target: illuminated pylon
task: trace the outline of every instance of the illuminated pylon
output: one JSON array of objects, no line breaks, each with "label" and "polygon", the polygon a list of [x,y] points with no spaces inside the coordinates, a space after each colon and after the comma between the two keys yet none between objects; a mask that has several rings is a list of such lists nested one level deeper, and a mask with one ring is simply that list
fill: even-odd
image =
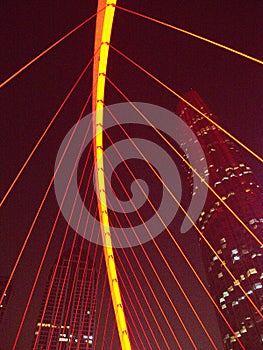
[{"label": "illuminated pylon", "polygon": [[108,56],[111,33],[115,9],[116,1],[112,1],[98,0],[98,11],[104,6],[105,10],[99,13],[97,18],[94,51],[95,54],[99,48],[99,56],[94,58],[93,79],[93,86],[95,86],[93,93],[93,109],[94,115],[93,119],[94,133],[94,152],[96,163],[96,183],[98,198],[98,206],[101,225],[101,231],[104,248],[104,253],[109,283],[110,289],[121,346],[122,350],[129,350],[131,348],[121,296],[112,246],[106,197],[104,173],[103,144],[103,119],[104,97],[105,84]]}]

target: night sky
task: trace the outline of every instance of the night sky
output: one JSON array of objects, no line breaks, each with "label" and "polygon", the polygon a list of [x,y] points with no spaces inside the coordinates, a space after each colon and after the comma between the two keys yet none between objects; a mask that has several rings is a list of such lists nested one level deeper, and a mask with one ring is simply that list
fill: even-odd
[{"label": "night sky", "polygon": [[[192,88],[198,91],[217,116],[219,123],[258,154],[262,154],[262,115],[263,110],[262,87],[263,70],[261,65],[191,37],[117,9],[112,36],[112,44],[180,94]],[[1,111],[2,151],[1,194],[5,192],[40,136],[84,67],[93,55],[95,19],[87,24],[1,89]],[[75,122],[91,90],[92,76],[89,70],[60,114],[3,206],[1,237],[0,275],[8,276],[53,173],[56,155],[62,139]],[[263,55],[262,44],[263,1],[192,1],[137,1],[118,1],[119,5],[193,32],[260,59]],[[1,2],[1,82],[77,25],[96,12],[96,1],[15,1]],[[12,284],[12,295],[5,316],[5,321],[0,328],[0,350],[10,350],[36,270],[56,214],[57,206],[53,189],[40,216]],[[131,100],[151,103],[175,111],[178,99],[114,52],[110,51],[108,74],[113,81]],[[220,350],[220,338],[212,308],[205,298],[197,283],[191,276],[182,259],[169,243],[168,237],[164,234],[157,238],[158,243],[167,253],[168,260],[173,266]],[[29,349],[33,334],[32,326],[35,320],[47,274],[56,257],[65,227],[65,221],[61,216],[21,338],[18,349]],[[160,275],[165,277],[167,286],[172,292],[179,309],[193,333],[200,349],[210,349],[211,347],[188,309],[169,276],[165,275],[165,270],[160,264]],[[178,240],[199,272],[203,274],[195,233],[191,232],[184,237],[178,234]],[[112,87],[106,86],[106,104],[123,102],[123,98],[116,93]],[[244,155],[259,179],[261,175],[259,162],[244,151]],[[176,321],[174,321],[184,350],[192,348]],[[149,273],[149,267],[140,249],[136,247],[136,254]],[[151,243],[147,243],[145,247],[154,260],[155,254]],[[172,311],[167,306],[167,314],[172,317]],[[157,286],[157,295],[162,295]],[[87,114],[92,110],[88,105]]]}]

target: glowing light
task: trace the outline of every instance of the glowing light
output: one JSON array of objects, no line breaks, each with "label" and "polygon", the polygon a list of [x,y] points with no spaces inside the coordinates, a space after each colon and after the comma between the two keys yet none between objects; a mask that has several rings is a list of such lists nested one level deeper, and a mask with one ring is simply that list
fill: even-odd
[{"label": "glowing light", "polygon": [[[120,340],[122,349],[128,350],[131,349],[122,302],[118,281],[110,232],[106,198],[104,173],[96,171],[96,183],[98,190],[99,201],[98,206],[101,224],[101,230],[104,246],[104,253],[108,276],[111,294],[117,325]],[[104,100],[105,82],[108,58],[109,46],[116,2],[116,1],[106,1],[106,8],[104,13],[104,17],[101,35],[100,45],[99,62],[95,61],[94,66],[98,64],[98,69],[94,67],[94,72],[98,71],[97,80],[96,98],[95,111],[96,111],[94,120],[95,130],[95,156],[97,169],[104,169],[103,148],[103,114]],[[103,2],[99,1],[98,8]]]}]

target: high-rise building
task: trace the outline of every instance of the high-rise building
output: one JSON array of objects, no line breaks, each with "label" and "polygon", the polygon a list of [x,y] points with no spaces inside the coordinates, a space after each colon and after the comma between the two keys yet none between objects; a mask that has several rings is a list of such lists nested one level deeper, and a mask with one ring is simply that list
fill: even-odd
[{"label": "high-rise building", "polygon": [[[59,262],[57,270],[55,272],[55,264],[49,277],[41,306],[32,349],[41,350],[75,349],[82,350],[94,349],[95,318],[96,304],[96,279],[94,270],[88,262],[85,251],[80,254],[77,250],[72,255],[68,252],[62,256]],[[50,289],[52,278],[53,280],[52,288]]]},{"label": "high-rise building", "polygon": [[[219,306],[235,333],[235,337],[219,314],[218,319],[225,349],[241,349],[236,337],[240,340],[246,349],[254,350],[263,349],[263,320],[247,297],[254,303],[259,311],[263,311],[263,248],[260,244],[227,209],[211,191],[209,191],[206,204],[199,218],[198,226],[222,260],[223,264],[208,246],[202,238],[199,239],[211,295]],[[262,188],[258,184],[251,169],[243,158],[242,153],[232,141],[212,123],[196,112],[184,102],[179,102],[176,113],[185,121],[196,135],[204,151],[208,166],[206,173],[209,183],[222,199],[240,218],[262,242],[263,234]],[[195,91],[190,91],[183,97],[213,120],[217,120],[209,108]],[[235,277],[234,281],[224,267],[225,263]],[[192,171],[188,170],[189,183],[191,184]],[[240,290],[240,284],[248,296]],[[192,189],[192,193],[197,189]]]}]

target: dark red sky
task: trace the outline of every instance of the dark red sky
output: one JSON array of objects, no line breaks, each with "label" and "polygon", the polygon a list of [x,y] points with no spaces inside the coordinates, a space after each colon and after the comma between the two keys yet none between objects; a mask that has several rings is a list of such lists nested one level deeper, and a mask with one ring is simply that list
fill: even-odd
[{"label": "dark red sky", "polygon": [[[117,9],[111,43],[179,93],[183,93],[191,88],[196,89],[213,110],[221,124],[257,153],[262,153],[262,118],[263,110],[262,87],[262,66],[226,51]],[[2,140],[2,193],[4,193],[72,85],[92,55],[95,21],[93,20],[42,58],[1,90]],[[152,2],[135,0],[131,2],[119,1],[119,6],[126,6],[136,11],[204,36],[258,58],[262,58],[262,25],[263,5],[261,1],[158,1]],[[47,1],[43,2],[29,1],[10,1],[1,3],[1,82],[55,41],[96,11],[96,1]],[[8,275],[37,209],[52,174],[57,150],[68,129],[74,124],[91,88],[91,73],[85,77],[54,125],[5,203],[3,210],[4,218],[2,227],[1,275]],[[14,283],[14,303],[9,306],[9,316],[4,327],[9,339],[5,339],[1,349],[10,349],[13,333],[34,274],[41,251],[48,236],[57,207],[52,193],[35,230]],[[115,53],[111,51],[109,61],[109,76],[132,100],[153,103],[174,111],[178,100]],[[180,266],[178,273],[217,340],[216,323],[210,315],[212,308],[205,302],[199,303],[202,293],[188,274],[183,263],[171,247],[165,247],[165,239],[159,243],[167,249],[167,256],[171,261],[176,260]],[[47,272],[56,254],[61,237],[58,230],[46,268]],[[105,95],[108,104],[123,101],[109,86]],[[189,253],[195,239],[194,235],[178,238]],[[259,178],[260,174],[259,162],[248,154],[247,157]],[[200,268],[197,245],[192,254],[192,261]],[[201,333],[198,339],[201,348],[210,349],[204,337]],[[198,333],[195,322],[190,314],[185,314],[192,329]],[[60,229],[64,229],[64,220],[60,219]],[[27,345],[20,345],[20,349],[27,349]],[[188,344],[181,334],[183,344]],[[24,293],[17,292],[23,287]]]}]

